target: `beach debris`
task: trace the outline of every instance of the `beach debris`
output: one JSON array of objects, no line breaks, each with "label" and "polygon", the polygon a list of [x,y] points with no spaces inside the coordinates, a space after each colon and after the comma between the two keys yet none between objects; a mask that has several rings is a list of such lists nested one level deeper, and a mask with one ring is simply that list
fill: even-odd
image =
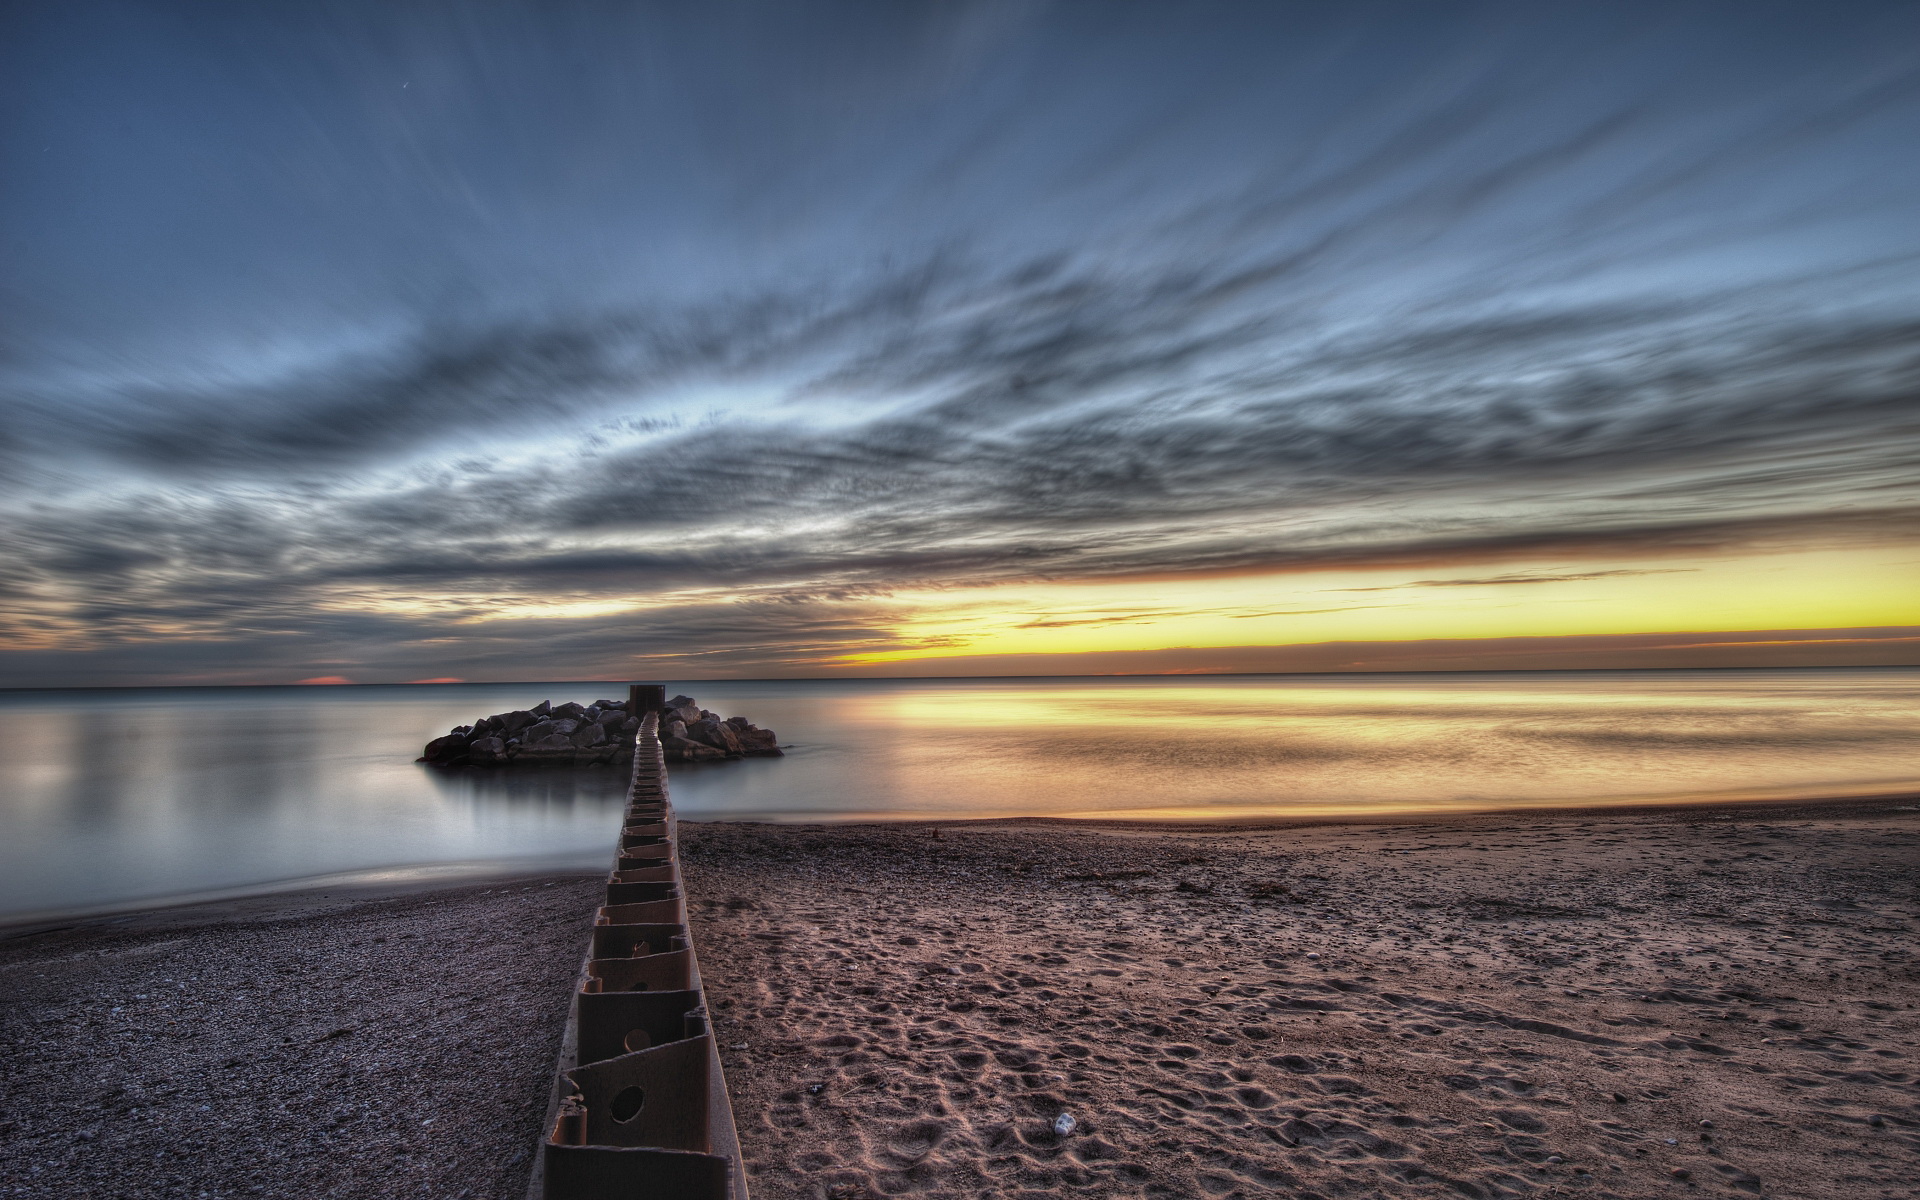
[{"label": "beach debris", "polygon": [[1078,1122],[1071,1112],[1063,1111],[1056,1118],[1053,1124],[1053,1131],[1057,1136],[1065,1137],[1071,1134],[1077,1126]]},{"label": "beach debris", "polygon": [[567,765],[582,766],[630,760],[639,723],[650,711],[659,715],[661,748],[667,762],[713,761],[752,756],[782,756],[777,735],[740,716],[723,718],[700,707],[692,697],[680,695],[636,714],[629,711],[633,700],[602,699],[588,704],[544,701],[530,708],[485,716],[428,742],[419,761],[441,766]]}]

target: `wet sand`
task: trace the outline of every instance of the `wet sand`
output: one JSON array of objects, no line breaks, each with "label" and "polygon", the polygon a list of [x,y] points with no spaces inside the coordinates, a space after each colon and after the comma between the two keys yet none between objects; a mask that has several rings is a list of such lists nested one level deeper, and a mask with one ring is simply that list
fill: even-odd
[{"label": "wet sand", "polygon": [[[683,826],[683,854],[703,964],[756,1199],[869,1196],[1668,1196],[1913,1197],[1920,1174],[1920,977],[1914,968],[1920,819],[1911,801],[1846,806],[1485,818],[1248,831],[1012,824],[910,827]],[[1065,1137],[1052,1129],[1062,1111],[1077,1123]]]},{"label": "wet sand", "polygon": [[[1920,979],[1913,956],[1920,891],[1920,801],[1736,810],[1535,815],[1251,829],[1015,822],[928,826],[681,825],[695,933],[756,1198],[869,1196],[1651,1196],[1910,1197],[1920,1170]],[[599,879],[548,876],[428,888],[309,892],[157,912],[0,939],[0,1196],[521,1196]]]}]

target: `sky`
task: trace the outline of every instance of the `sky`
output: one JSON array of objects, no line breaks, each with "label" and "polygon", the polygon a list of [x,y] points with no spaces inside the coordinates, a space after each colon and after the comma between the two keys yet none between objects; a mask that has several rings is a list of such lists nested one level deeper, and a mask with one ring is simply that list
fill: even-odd
[{"label": "sky", "polygon": [[1920,663],[1920,7],[1905,3],[1148,4],[119,3],[20,0],[0,14],[0,687],[213,683]]}]

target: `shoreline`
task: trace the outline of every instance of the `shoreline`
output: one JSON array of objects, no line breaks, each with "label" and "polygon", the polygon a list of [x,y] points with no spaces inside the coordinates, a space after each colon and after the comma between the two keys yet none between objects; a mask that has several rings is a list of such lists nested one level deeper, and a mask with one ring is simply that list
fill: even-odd
[{"label": "shoreline", "polygon": [[140,898],[74,909],[42,910],[0,917],[0,946],[10,940],[55,931],[99,925],[155,924],[175,916],[184,923],[200,924],[219,919],[246,920],[282,901],[296,909],[320,899],[376,901],[471,885],[576,876],[599,868],[570,857],[516,862],[494,861],[412,864],[329,873],[166,896]]},{"label": "shoreline", "polygon": [[[769,820],[731,815],[721,818],[679,817],[688,827],[741,824],[785,829],[1046,827],[1095,828],[1149,832],[1255,832],[1353,826],[1397,826],[1510,819],[1583,821],[1618,815],[1673,816],[1696,813],[1720,819],[1756,818],[1785,819],[1800,810],[1822,817],[1866,817],[1920,806],[1920,792],[1898,791],[1865,795],[1829,795],[1786,798],[1567,807],[1558,806],[1352,814],[1247,817],[1224,815],[1216,819],[1055,816],[870,818]],[[575,875],[600,869],[590,854],[524,861],[499,860],[411,864],[369,868],[79,908],[0,915],[0,944],[16,938],[99,923],[163,917],[171,911],[318,894],[358,892],[368,899],[411,895],[440,888],[518,879]]]},{"label": "shoreline", "polygon": [[[1911,949],[1920,930],[1920,814],[1892,798],[1870,803],[1540,812],[1245,826],[1039,819],[809,825],[685,821],[680,829],[689,910],[755,1200],[874,1200],[883,1195],[1057,1192],[1136,1197],[1517,1195],[1895,1197],[1920,1167],[1920,978]],[[318,888],[97,918],[0,942],[0,1195],[523,1197],[573,981],[604,876],[508,873],[491,881]]]}]

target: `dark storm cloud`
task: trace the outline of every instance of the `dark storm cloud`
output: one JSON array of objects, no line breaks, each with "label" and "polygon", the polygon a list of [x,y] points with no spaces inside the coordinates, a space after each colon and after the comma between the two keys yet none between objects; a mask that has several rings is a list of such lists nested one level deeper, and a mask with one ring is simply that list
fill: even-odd
[{"label": "dark storm cloud", "polygon": [[[182,663],[240,646],[434,647],[416,675],[504,670],[516,651],[446,607],[351,627],[336,610],[397,592],[618,598],[692,588],[736,588],[742,612],[629,627],[581,617],[525,643],[522,662],[627,635],[673,653],[782,664],[887,640],[866,602],[899,588],[1284,568],[1673,554],[1881,535],[1920,508],[1920,234],[1910,218],[1920,179],[1920,24],[1905,6],[1375,6],[1345,10],[994,5],[841,7],[338,6],[299,14],[227,5],[14,10],[0,154],[17,186],[1,197],[0,354],[0,592],[9,642],[179,640]],[[1407,587],[1593,578],[1605,571],[1437,576]],[[1037,622],[1124,621],[1126,614],[1041,614]]]}]

